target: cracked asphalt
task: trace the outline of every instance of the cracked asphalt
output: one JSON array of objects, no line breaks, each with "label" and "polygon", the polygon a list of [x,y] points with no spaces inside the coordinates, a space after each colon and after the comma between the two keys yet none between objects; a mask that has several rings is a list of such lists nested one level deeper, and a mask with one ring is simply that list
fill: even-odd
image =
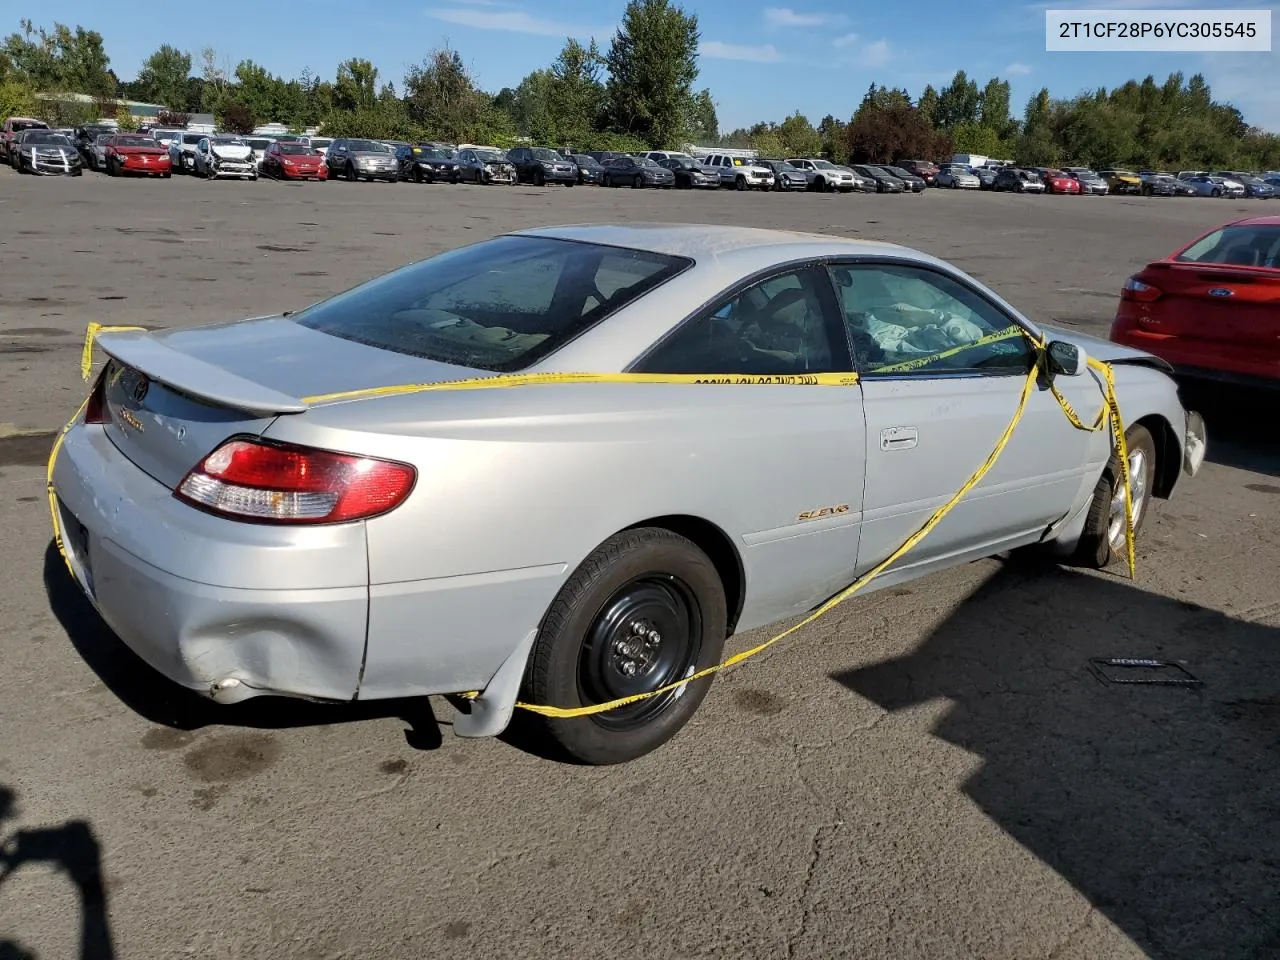
[{"label": "cracked asphalt", "polygon": [[[42,476],[50,438],[84,395],[77,364],[85,322],[183,325],[293,309],[404,262],[519,226],[618,219],[730,222],[892,239],[952,259],[1040,320],[1105,334],[1123,278],[1205,227],[1265,207],[1261,202],[1003,196],[935,192],[913,197],[846,197],[355,184],[255,184],[20,177],[0,168],[0,664],[0,958],[170,958],[623,958],[877,958],[1266,960],[1280,955],[1280,445],[1275,401],[1230,391],[1193,394],[1209,415],[1211,463],[1152,515],[1140,543],[1137,579],[994,559],[854,600],[758,659],[720,677],[691,725],[662,750],[621,768],[574,768],[540,757],[536,743],[455,739],[444,700],[332,707],[275,702],[220,709],[166,684],[132,656],[79,598],[52,550]],[[1179,659],[1203,685],[1192,688],[1104,686],[1085,665],[1095,655]]]}]

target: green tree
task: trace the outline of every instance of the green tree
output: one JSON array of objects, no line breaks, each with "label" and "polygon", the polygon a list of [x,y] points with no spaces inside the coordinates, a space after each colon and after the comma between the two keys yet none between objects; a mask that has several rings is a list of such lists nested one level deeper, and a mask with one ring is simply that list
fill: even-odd
[{"label": "green tree", "polygon": [[699,144],[714,145],[719,138],[718,118],[715,103],[710,90],[704,87],[689,101],[685,127],[689,139]]},{"label": "green tree", "polygon": [[494,107],[493,100],[477,86],[456,50],[446,49],[435,50],[421,65],[411,67],[404,80],[405,102],[408,119],[422,128],[428,136],[450,141],[495,142],[511,134],[509,117]]},{"label": "green tree", "polygon": [[333,105],[335,109],[356,111],[373,108],[377,99],[377,89],[378,71],[369,60],[353,58],[339,65],[334,86]]},{"label": "green tree", "polygon": [[31,20],[25,19],[20,22],[21,33],[11,34],[0,46],[0,61],[4,61],[6,74],[12,74],[39,92],[73,92],[99,97],[114,97],[118,81],[109,70],[109,61],[101,34],[78,26],[73,29],[57,22],[51,31],[36,27]]},{"label": "green tree", "polygon": [[207,112],[216,112],[228,91],[230,70],[228,64],[219,62],[216,50],[210,46],[201,50],[201,71],[200,100],[199,107]]},{"label": "green tree", "polygon": [[981,125],[991,130],[999,140],[1011,135],[1010,96],[1010,83],[993,77],[986,85],[979,96],[978,107],[978,120]]},{"label": "green tree", "polygon": [[817,128],[821,138],[822,146],[821,152],[823,157],[833,160],[840,159],[848,159],[847,124],[828,114],[823,119]]},{"label": "green tree", "polygon": [[549,84],[546,101],[552,130],[548,132],[558,143],[579,143],[589,136],[601,117],[605,98],[605,88],[600,78],[605,61],[594,39],[586,47],[570,37],[547,73]]},{"label": "green tree", "polygon": [[191,55],[165,43],[154,52],[144,61],[134,85],[134,90],[137,98],[147,102],[159,104],[175,109],[180,109],[186,105],[187,81],[191,73],[192,61]]},{"label": "green tree", "polygon": [[938,94],[932,85],[927,85],[922,93],[917,106],[923,118],[932,126],[936,126],[936,117],[938,106]]},{"label": "green tree", "polygon": [[933,117],[934,125],[947,131],[960,123],[975,123],[979,121],[979,107],[980,95],[975,81],[970,80],[964,70],[957,70],[951,83],[938,92],[938,101]]},{"label": "green tree", "polygon": [[232,133],[241,134],[251,134],[257,125],[257,119],[251,109],[245,104],[236,100],[231,93],[226,93],[215,109],[215,118],[219,129]]},{"label": "green tree", "polygon": [[697,53],[700,36],[697,17],[686,13],[668,0],[629,0],[606,57],[609,73],[607,89],[610,122],[618,131],[636,136],[656,149],[675,145],[683,135],[692,86],[698,75]]},{"label": "green tree", "polygon": [[816,157],[822,150],[822,136],[802,113],[797,111],[784,119],[777,129],[781,141],[782,153],[787,157]]},{"label": "green tree", "polygon": [[246,107],[258,120],[270,122],[282,119],[281,105],[284,98],[285,81],[271,74],[263,67],[249,60],[240,62],[235,69],[234,75],[236,83],[235,99]]}]

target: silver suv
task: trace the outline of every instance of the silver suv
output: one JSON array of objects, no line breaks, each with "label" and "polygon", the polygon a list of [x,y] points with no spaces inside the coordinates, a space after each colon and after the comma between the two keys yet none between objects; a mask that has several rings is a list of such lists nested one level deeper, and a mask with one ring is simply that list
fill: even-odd
[{"label": "silver suv", "polygon": [[740,190],[754,189],[769,190],[773,187],[776,178],[770,168],[754,164],[751,159],[720,154],[711,154],[702,161],[703,167],[718,170],[722,186],[728,186]]}]

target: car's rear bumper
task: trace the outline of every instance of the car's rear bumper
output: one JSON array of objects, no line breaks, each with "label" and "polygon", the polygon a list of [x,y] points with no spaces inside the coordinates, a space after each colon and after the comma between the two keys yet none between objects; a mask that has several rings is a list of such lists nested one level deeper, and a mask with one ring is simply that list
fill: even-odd
[{"label": "car's rear bumper", "polygon": [[1148,332],[1119,320],[1113,327],[1111,340],[1153,354],[1173,365],[1177,374],[1182,377],[1270,389],[1280,389],[1280,352],[1273,348],[1268,352],[1257,344],[1216,342]]},{"label": "car's rear bumper", "polygon": [[368,610],[367,564],[363,526],[304,529],[245,524],[218,518],[180,503],[167,488],[126,460],[99,426],[78,425],[68,432],[59,451],[53,481],[65,552],[72,573],[103,619],[128,647],[170,680],[219,701],[232,702],[263,693],[348,701],[356,695],[364,656]]}]

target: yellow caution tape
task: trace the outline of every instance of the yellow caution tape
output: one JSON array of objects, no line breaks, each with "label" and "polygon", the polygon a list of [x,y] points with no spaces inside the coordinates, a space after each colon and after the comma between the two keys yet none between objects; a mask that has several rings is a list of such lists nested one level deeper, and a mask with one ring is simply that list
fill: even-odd
[{"label": "yellow caution tape", "polygon": [[[986,459],[955,494],[890,555],[797,623],[761,643],[682,679],[647,692],[600,703],[568,708],[517,702],[516,708],[544,716],[565,719],[604,713],[667,693],[746,661],[807,626],[850,598],[921,542],[988,473],[1006,447],[1024,413],[1029,397],[1043,371],[1039,362],[1026,374],[1016,410]],[[850,373],[783,376],[544,373],[485,377],[433,383],[409,384],[344,391],[301,398],[308,404],[435,391],[502,388],[551,384],[626,383],[849,386],[859,383],[858,375]],[[1132,495],[1127,445],[1115,390],[1114,375],[1110,365],[1090,357],[1087,364],[1103,377],[1104,406],[1092,426],[1085,424],[1065,397],[1053,386],[1050,390],[1070,422],[1078,429],[1097,432],[1105,422],[1111,425],[1125,497],[1127,565],[1131,579],[1136,573]],[[63,542],[52,478],[62,439],[79,418],[88,402],[88,397],[55,441],[48,465],[48,488],[56,546],[70,569]],[[1013,336],[1024,336],[1042,353],[1047,345],[1020,328],[1010,328],[938,355],[930,356],[930,361]],[[107,327],[91,323],[87,332],[82,363],[82,376],[87,379],[94,340],[99,333],[144,329],[139,327]],[[881,368],[876,372],[894,372],[926,365],[918,360]],[[476,700],[482,691],[466,691],[458,696]]]},{"label": "yellow caution tape", "polygon": [[427,392],[506,388],[545,385],[594,383],[635,384],[834,386],[855,386],[860,380],[856,373],[827,373],[794,375],[672,374],[548,372],[532,374],[501,375],[436,382],[365,388],[302,397],[303,403],[312,404]]},{"label": "yellow caution tape", "polygon": [[90,321],[87,327],[86,334],[82,350],[81,365],[81,374],[82,380],[87,380],[91,372],[93,347],[98,335],[102,333],[109,333],[146,330],[146,328],[138,326],[109,326]]},{"label": "yellow caution tape", "polygon": [[873,372],[877,374],[912,371],[976,348],[1000,341],[1027,336],[1026,331],[1019,326],[1012,326],[985,336],[973,342],[926,356],[890,365],[876,367]]},{"label": "yellow caution tape", "polygon": [[65,436],[79,420],[88,404],[91,394],[84,399],[71,419],[59,432],[53,444],[47,465],[46,481],[47,493],[51,514],[55,546],[74,579],[75,574],[66,551],[60,521],[57,497],[53,482],[53,477],[56,460]]}]

